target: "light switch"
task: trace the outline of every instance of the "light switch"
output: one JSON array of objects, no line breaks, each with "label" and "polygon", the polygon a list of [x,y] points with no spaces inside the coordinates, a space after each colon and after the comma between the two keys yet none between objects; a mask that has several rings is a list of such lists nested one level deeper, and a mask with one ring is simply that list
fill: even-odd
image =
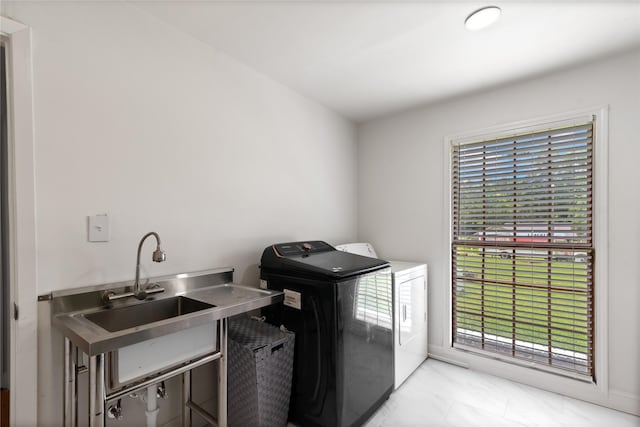
[{"label": "light switch", "polygon": [[99,214],[99,215],[88,216],[89,230],[89,236],[88,240],[91,242],[105,242],[109,241],[110,234],[109,233],[109,222],[107,214]]}]

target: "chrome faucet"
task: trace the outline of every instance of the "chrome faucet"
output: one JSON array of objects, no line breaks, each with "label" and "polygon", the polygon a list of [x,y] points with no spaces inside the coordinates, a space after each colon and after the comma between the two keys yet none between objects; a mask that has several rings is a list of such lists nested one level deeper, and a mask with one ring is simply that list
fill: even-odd
[{"label": "chrome faucet", "polygon": [[162,292],[164,292],[164,289],[155,284],[148,286],[143,289],[140,283],[140,267],[141,265],[140,258],[142,246],[144,242],[148,237],[153,235],[155,237],[157,244],[156,250],[152,253],[152,260],[155,262],[162,262],[166,260],[166,254],[161,248],[161,243],[159,235],[155,232],[149,232],[143,236],[138,246],[137,255],[135,279],[133,286],[133,292],[128,292],[121,294],[117,294],[113,291],[106,291],[103,293],[102,298],[105,303],[109,303],[114,300],[133,296],[139,300],[144,300],[151,294]]},{"label": "chrome faucet", "polygon": [[159,235],[155,232],[149,232],[143,236],[138,246],[135,278],[134,285],[134,295],[137,299],[142,300],[146,299],[149,293],[162,292],[155,290],[160,288],[142,289],[139,282],[140,268],[140,258],[142,246],[147,237],[152,235],[155,237],[157,244],[156,250],[152,253],[152,260],[155,262],[164,262],[166,259],[166,254],[161,248],[161,243]]}]

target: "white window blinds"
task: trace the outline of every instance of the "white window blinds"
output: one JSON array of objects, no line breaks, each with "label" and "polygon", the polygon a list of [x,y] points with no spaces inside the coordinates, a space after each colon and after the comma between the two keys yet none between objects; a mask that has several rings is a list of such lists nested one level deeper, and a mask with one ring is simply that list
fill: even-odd
[{"label": "white window blinds", "polygon": [[452,148],[452,329],[454,346],[476,349],[569,371],[580,376],[593,377],[593,262],[594,252],[592,238],[593,210],[593,123],[584,122],[563,127],[475,142],[454,144]]}]

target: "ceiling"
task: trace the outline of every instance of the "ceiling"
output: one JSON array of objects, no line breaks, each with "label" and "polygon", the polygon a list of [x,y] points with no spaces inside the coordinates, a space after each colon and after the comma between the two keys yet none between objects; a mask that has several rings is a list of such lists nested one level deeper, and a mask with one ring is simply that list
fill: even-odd
[{"label": "ceiling", "polygon": [[[175,1],[130,1],[135,5],[166,23],[202,41],[308,97],[355,121],[363,121],[390,113],[557,70],[640,45],[640,2],[593,2],[499,1],[490,3],[454,1],[441,2],[399,1]],[[493,27],[470,33],[462,23],[473,10],[490,4],[502,7],[502,17]]]}]

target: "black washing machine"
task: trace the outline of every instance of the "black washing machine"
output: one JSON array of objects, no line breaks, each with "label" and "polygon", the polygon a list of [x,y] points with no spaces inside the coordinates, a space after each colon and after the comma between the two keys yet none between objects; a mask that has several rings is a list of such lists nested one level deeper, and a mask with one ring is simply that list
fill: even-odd
[{"label": "black washing machine", "polygon": [[294,371],[289,416],[290,421],[301,426],[361,426],[389,396],[393,388],[392,281],[388,261],[339,251],[323,241],[308,241],[275,244],[265,249],[261,259],[261,286],[285,292],[284,303],[263,309],[263,313],[271,324],[284,326],[295,333]]}]

